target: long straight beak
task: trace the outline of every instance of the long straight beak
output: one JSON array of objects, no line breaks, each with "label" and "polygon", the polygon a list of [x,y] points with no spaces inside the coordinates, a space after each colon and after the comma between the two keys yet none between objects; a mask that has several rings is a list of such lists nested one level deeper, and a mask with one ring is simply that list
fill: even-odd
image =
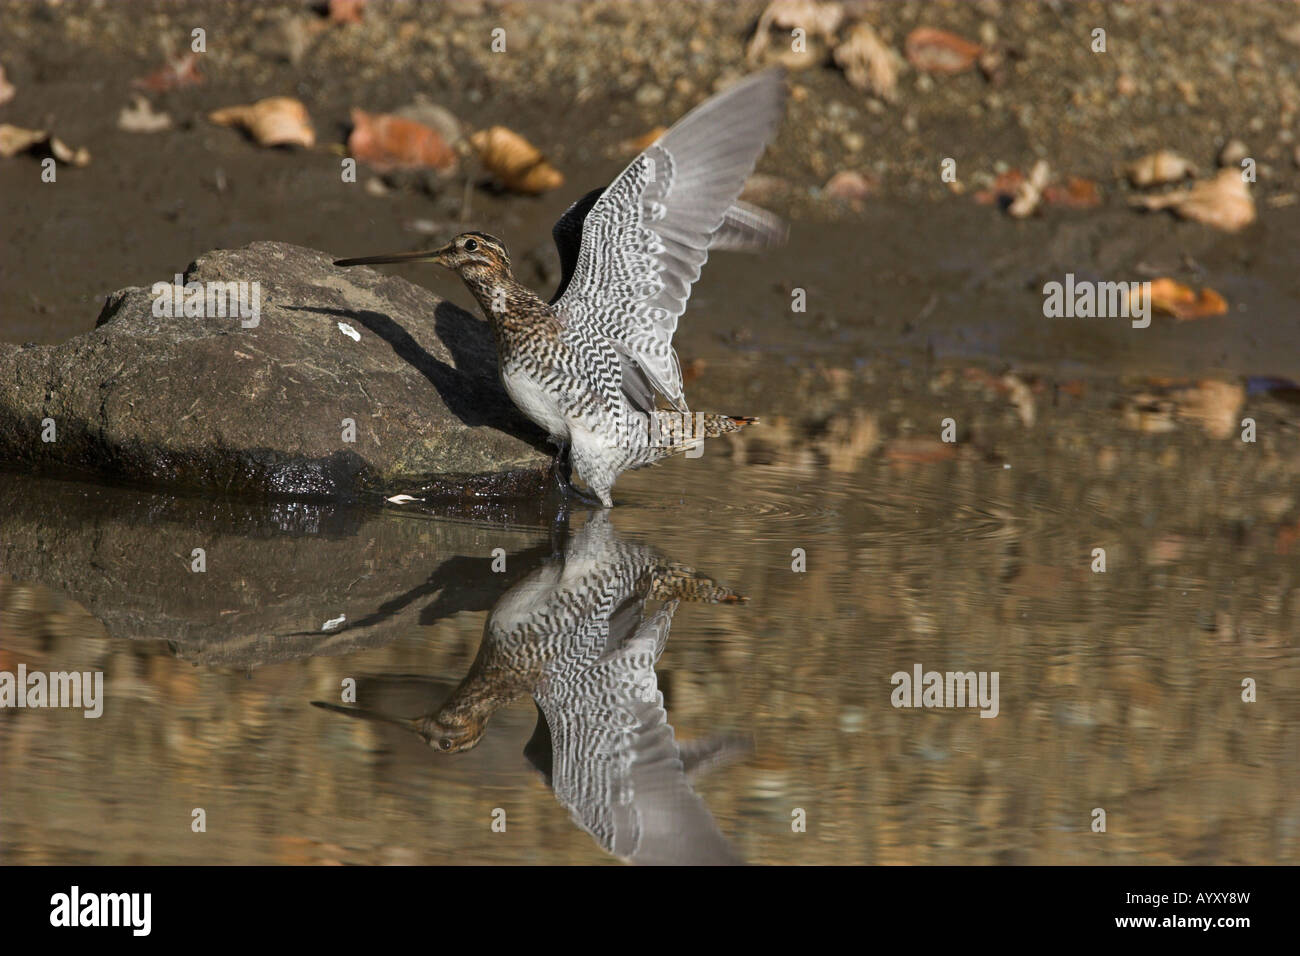
[{"label": "long straight beak", "polygon": [[366,265],[429,261],[441,264],[442,257],[449,247],[445,246],[431,251],[421,251],[362,257],[340,259],[333,262],[334,266],[345,266]]},{"label": "long straight beak", "polygon": [[322,709],[344,714],[353,717],[398,726],[415,733],[421,733],[418,719],[391,716],[357,707],[352,707],[320,701],[312,701],[311,704]]}]

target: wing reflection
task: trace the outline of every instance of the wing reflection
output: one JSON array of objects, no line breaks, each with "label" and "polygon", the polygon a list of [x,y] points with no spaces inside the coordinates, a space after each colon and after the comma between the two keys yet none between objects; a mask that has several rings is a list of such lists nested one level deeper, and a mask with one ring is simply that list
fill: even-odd
[{"label": "wing reflection", "polygon": [[[652,548],[623,539],[614,529],[606,512],[593,512],[582,530],[570,536],[562,552],[552,557],[498,599],[487,618],[483,642],[469,672],[442,705],[418,717],[401,717],[358,707],[317,704],[349,715],[396,724],[420,735],[433,749],[446,754],[470,749],[479,743],[494,712],[529,693],[539,709],[537,727],[524,752],[574,819],[605,851],[635,864],[732,864],[741,862],[687,778],[691,772],[746,752],[748,741],[730,736],[706,741],[684,753],[668,720],[655,669],[680,602],[737,603],[745,599],[689,568],[667,562]],[[664,602],[647,617],[647,600]]]}]

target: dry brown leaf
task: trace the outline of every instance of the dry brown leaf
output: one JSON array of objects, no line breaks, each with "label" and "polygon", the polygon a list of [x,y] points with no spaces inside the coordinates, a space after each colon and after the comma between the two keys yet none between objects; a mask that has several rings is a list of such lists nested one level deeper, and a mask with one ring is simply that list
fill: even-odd
[{"label": "dry brown leaf", "polygon": [[155,92],[163,92],[187,86],[202,84],[203,78],[198,69],[198,53],[190,52],[178,58],[171,60],[162,68],[147,76],[134,81],[133,86]]},{"label": "dry brown leaf", "polygon": [[[1101,199],[1096,182],[1071,175],[1062,183],[1054,182],[1041,189],[1041,203],[1071,209],[1085,209],[1100,205]],[[1028,190],[1024,174],[1019,169],[1012,169],[998,175],[990,188],[977,191],[973,195],[976,202],[982,204],[1010,204],[1019,194]]]},{"label": "dry brown leaf", "polygon": [[[833,42],[834,35],[842,22],[844,14],[841,4],[816,0],[774,0],[763,10],[747,49],[747,58],[751,65],[757,63],[772,42],[772,30],[785,31],[786,39],[790,39],[790,30],[803,29],[808,40],[820,35],[828,44]],[[797,54],[790,56],[793,52],[788,46],[781,58],[789,67],[796,68],[813,64],[802,62]]]},{"label": "dry brown leaf", "polygon": [[1025,179],[1024,174],[1018,169],[1009,169],[996,177],[992,185],[987,189],[977,191],[973,195],[974,200],[979,204],[990,205],[1010,202]]},{"label": "dry brown leaf", "polygon": [[7,124],[0,124],[0,157],[9,158],[47,140],[49,134],[44,130],[31,130]]},{"label": "dry brown leaf", "polygon": [[982,51],[982,47],[950,32],[926,27],[921,27],[913,30],[905,40],[905,49],[907,60],[915,68],[926,72],[949,75],[967,71],[975,65]]},{"label": "dry brown leaf", "polygon": [[1043,190],[1043,201],[1049,205],[1073,209],[1094,208],[1102,202],[1096,182],[1072,175],[1066,179],[1065,185],[1053,184]]},{"label": "dry brown leaf", "polygon": [[83,167],[89,164],[91,158],[88,149],[84,147],[72,148],[58,138],[51,136],[48,142],[48,147],[51,153],[57,161],[77,167]]},{"label": "dry brown leaf", "polygon": [[172,124],[171,117],[166,113],[154,111],[150,103],[144,96],[136,94],[131,105],[123,108],[119,113],[117,124],[120,129],[130,132],[149,133],[161,131],[170,128]]},{"label": "dry brown leaf", "polygon": [[667,131],[667,127],[661,125],[655,127],[643,135],[625,140],[617,147],[622,154],[638,154],[653,144]]},{"label": "dry brown leaf", "polygon": [[[1202,288],[1199,293],[1171,278],[1164,277],[1151,280],[1150,285],[1151,305],[1153,309],[1171,315],[1176,319],[1182,321],[1223,314],[1228,311],[1228,304],[1220,294],[1209,288]],[[1131,300],[1141,296],[1141,289],[1134,289],[1130,296]]]},{"label": "dry brown leaf", "polygon": [[874,29],[866,22],[858,22],[845,41],[834,49],[834,61],[844,72],[849,83],[857,89],[869,92],[887,102],[894,102],[897,96],[897,81],[899,72],[903,65],[903,59],[895,51],[882,41]]},{"label": "dry brown leaf", "polygon": [[1124,174],[1132,185],[1139,188],[1178,181],[1196,174],[1196,167],[1189,160],[1171,150],[1160,150],[1141,157],[1125,165],[1123,169]]},{"label": "dry brown leaf", "polygon": [[358,24],[362,21],[366,0],[329,0],[328,7],[328,19],[333,22],[348,24]]},{"label": "dry brown leaf", "polygon": [[232,106],[214,111],[207,118],[216,125],[243,128],[259,145],[268,146],[294,145],[309,148],[315,144],[314,132],[307,109],[299,100],[289,97],[271,97],[252,104]]},{"label": "dry brown leaf", "polygon": [[347,144],[350,155],[381,171],[396,169],[433,168],[441,172],[451,172],[457,165],[459,157],[438,131],[426,125],[393,114],[372,114],[353,108],[351,116],[353,127]]},{"label": "dry brown leaf", "polygon": [[531,143],[518,134],[501,125],[474,133],[470,140],[484,166],[508,189],[525,194],[539,194],[563,185],[564,178]]},{"label": "dry brown leaf", "polygon": [[1051,172],[1049,164],[1044,160],[1038,160],[1031,170],[1029,175],[1018,187],[1007,211],[1014,218],[1026,218],[1035,212],[1042,199],[1042,193],[1049,183]]},{"label": "dry brown leaf", "polygon": [[829,198],[858,205],[875,191],[876,184],[873,180],[861,173],[855,171],[843,170],[834,174],[824,187],[824,194]]},{"label": "dry brown leaf", "polygon": [[10,83],[7,80],[3,66],[0,66],[0,106],[12,100],[16,92],[16,88]]},{"label": "dry brown leaf", "polygon": [[1150,197],[1136,197],[1130,202],[1133,206],[1153,210],[1170,208],[1179,216],[1229,232],[1236,232],[1254,222],[1256,217],[1255,204],[1239,170],[1223,168],[1213,179],[1199,182],[1187,189]]},{"label": "dry brown leaf", "polygon": [[21,152],[34,151],[42,148],[59,162],[82,168],[90,163],[91,155],[85,147],[73,148],[44,130],[32,130],[0,123],[0,158],[9,158]]}]

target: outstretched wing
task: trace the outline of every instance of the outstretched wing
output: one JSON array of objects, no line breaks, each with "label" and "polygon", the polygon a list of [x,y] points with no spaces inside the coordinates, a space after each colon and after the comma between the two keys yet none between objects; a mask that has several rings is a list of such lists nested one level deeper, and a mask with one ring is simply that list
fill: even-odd
[{"label": "outstretched wing", "polygon": [[[709,250],[750,250],[767,248],[782,244],[788,236],[788,226],[779,216],[752,204],[737,200],[726,211],[722,223],[713,235],[709,246]],[[599,187],[572,204],[555,224],[552,233],[561,264],[561,276],[557,287],[548,304],[554,306],[566,291],[575,271],[579,256],[583,234],[584,221],[594,205],[605,191],[605,187]]]},{"label": "outstretched wing", "polygon": [[[783,232],[777,217],[736,200],[764,148],[774,136],[785,105],[784,71],[770,70],[749,77],[697,107],[637,157],[604,191],[590,193],[567,211],[554,230],[563,270],[561,286],[551,304],[561,321],[570,326],[586,326],[617,343],[639,366],[652,386],[678,409],[685,410],[680,367],[670,342],[710,248],[721,240],[732,246],[773,243]],[[575,257],[572,244],[576,233],[581,236]]]}]

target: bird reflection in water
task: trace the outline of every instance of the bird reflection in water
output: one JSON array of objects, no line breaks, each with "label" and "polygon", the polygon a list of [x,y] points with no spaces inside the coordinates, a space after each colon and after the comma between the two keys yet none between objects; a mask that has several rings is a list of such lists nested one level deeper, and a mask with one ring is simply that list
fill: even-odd
[{"label": "bird reflection in water", "polygon": [[[452,754],[476,747],[495,711],[529,693],[538,708],[538,722],[524,753],[577,823],[608,853],[637,864],[732,864],[741,862],[689,781],[693,772],[745,753],[748,741],[722,736],[687,748],[675,741],[654,667],[664,648],[679,602],[740,603],[746,599],[689,568],[667,562],[654,549],[622,539],[603,512],[593,512],[582,529],[569,537],[564,549],[503,594],[489,613],[481,646],[468,674],[439,708],[417,717],[402,717],[360,707],[313,702],[317,707],[397,725],[419,735],[435,752]],[[646,617],[647,600],[664,602]]]}]

